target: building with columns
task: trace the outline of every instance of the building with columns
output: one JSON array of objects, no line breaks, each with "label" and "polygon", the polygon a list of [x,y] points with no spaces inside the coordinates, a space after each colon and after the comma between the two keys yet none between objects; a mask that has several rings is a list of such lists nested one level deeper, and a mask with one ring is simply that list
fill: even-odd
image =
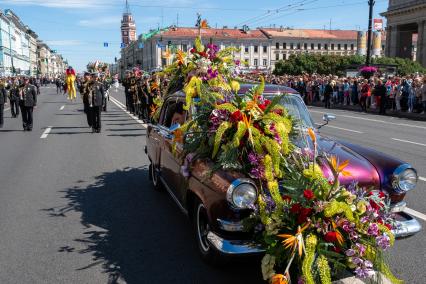
[{"label": "building with columns", "polygon": [[[386,56],[393,57],[410,58],[414,58],[426,68],[426,0],[389,0],[389,6],[387,11],[381,14],[383,16],[387,18],[386,49]],[[417,42],[414,41],[417,37]]]}]

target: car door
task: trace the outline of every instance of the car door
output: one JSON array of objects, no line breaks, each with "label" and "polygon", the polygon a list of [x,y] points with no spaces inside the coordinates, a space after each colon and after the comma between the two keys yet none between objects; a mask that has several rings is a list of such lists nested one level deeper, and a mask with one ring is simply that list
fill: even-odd
[{"label": "car door", "polygon": [[[162,145],[161,154],[162,176],[168,188],[167,189],[181,205],[184,201],[185,193],[186,185],[185,187],[186,180],[181,171],[181,167],[183,164],[184,159],[183,152],[183,147],[182,143],[176,142],[173,135],[169,131],[164,131],[163,138],[164,143]],[[178,96],[179,97],[174,97],[167,101],[167,105],[168,109],[165,115],[164,124],[163,123],[164,130],[170,128],[171,116],[173,116],[173,110],[178,103],[184,102],[184,97]]]}]

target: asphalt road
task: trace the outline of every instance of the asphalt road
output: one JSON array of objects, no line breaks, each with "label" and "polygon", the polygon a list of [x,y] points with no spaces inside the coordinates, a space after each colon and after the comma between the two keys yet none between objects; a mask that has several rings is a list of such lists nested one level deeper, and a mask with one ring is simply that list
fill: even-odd
[{"label": "asphalt road", "polygon": [[[108,112],[102,114],[102,134],[92,134],[86,124],[81,102],[71,103],[62,95],[55,95],[55,88],[43,88],[34,116],[35,120],[33,132],[23,132],[20,119],[12,119],[8,111],[4,127],[0,132],[0,283],[214,283],[261,283],[260,264],[257,260],[243,260],[217,269],[206,265],[199,259],[188,221],[165,192],[159,193],[153,190],[148,179],[148,162],[143,150],[145,143],[145,129],[141,121],[136,120],[123,111],[124,97],[122,91],[112,91]],[[415,165],[422,176],[426,178],[425,146],[390,140],[396,138],[426,144],[426,124],[394,119],[392,123],[415,125],[423,128],[374,122],[369,120],[345,117],[335,110],[339,117],[331,126],[363,132],[357,133],[330,127],[322,129],[324,134],[357,142],[394,155]],[[408,283],[425,283],[426,233],[422,232],[416,236],[399,241],[389,255],[393,270]],[[411,209],[425,213],[425,182],[420,182],[419,187],[406,198]],[[314,108],[312,114],[319,122],[321,109]],[[346,116],[370,117],[345,111]],[[389,119],[371,115],[376,121]]]}]

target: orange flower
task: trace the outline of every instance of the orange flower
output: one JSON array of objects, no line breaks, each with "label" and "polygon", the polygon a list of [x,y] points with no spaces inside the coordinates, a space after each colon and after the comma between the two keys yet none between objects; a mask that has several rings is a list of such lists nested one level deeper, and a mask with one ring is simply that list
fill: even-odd
[{"label": "orange flower", "polygon": [[172,56],[171,55],[170,51],[167,50],[163,52],[162,57],[166,59],[168,59]]},{"label": "orange flower", "polygon": [[277,236],[285,239],[281,242],[283,243],[285,248],[288,249],[288,248],[292,248],[293,252],[297,249],[300,257],[301,256],[302,256],[304,244],[303,243],[303,237],[302,232],[306,229],[307,229],[310,224],[308,221],[303,228],[298,227],[297,233],[295,235],[287,234],[281,234]]},{"label": "orange flower", "polygon": [[183,52],[180,50],[178,50],[177,55],[177,61],[179,65],[183,65],[184,63],[184,59],[185,55],[184,52]]},{"label": "orange flower", "polygon": [[208,23],[206,19],[204,19],[203,21],[202,19],[201,26],[199,26],[203,29],[208,29],[209,28]]},{"label": "orange flower", "polygon": [[344,176],[352,176],[350,172],[345,170],[344,170],[349,164],[349,160],[344,161],[344,162],[339,165],[337,160],[336,156],[332,156],[330,160],[332,166],[335,172],[340,173]]},{"label": "orange flower", "polygon": [[174,134],[173,142],[181,143],[182,145],[183,141],[183,131],[180,129],[176,129],[178,130],[175,130],[173,134]]},{"label": "orange flower", "polygon": [[308,134],[313,142],[316,143],[316,135],[312,128],[308,128]]},{"label": "orange flower", "polygon": [[287,284],[289,283],[287,277],[285,275],[281,274],[275,274],[271,279],[271,284]]},{"label": "orange flower", "polygon": [[159,87],[159,86],[157,82],[153,82],[151,85],[151,90],[153,90],[153,91],[158,89]]}]

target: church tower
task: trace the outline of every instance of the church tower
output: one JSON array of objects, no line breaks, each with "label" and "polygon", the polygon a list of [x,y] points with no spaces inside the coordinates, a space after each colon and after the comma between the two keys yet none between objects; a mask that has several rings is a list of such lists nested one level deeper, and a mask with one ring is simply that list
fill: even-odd
[{"label": "church tower", "polygon": [[130,9],[129,5],[128,0],[126,0],[126,4],[125,9],[121,23],[121,28],[122,42],[125,46],[129,45],[130,42],[135,41],[136,41],[136,25],[131,12]]}]

